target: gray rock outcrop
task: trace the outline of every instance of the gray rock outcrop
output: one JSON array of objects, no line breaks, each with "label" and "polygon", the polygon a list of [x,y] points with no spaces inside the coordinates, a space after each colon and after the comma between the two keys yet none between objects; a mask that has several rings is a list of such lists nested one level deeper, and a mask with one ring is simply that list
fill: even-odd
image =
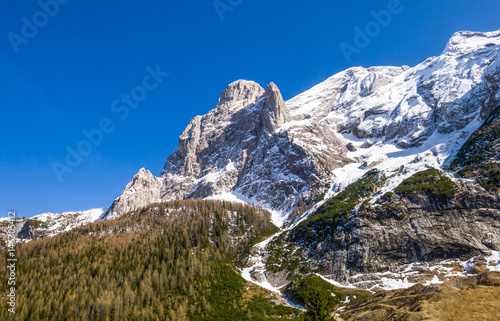
[{"label": "gray rock outcrop", "polygon": [[313,264],[321,268],[323,274],[328,275],[340,282],[351,282],[350,277],[358,273],[370,273],[395,270],[398,266],[418,261],[428,261],[455,258],[466,258],[493,250],[500,251],[500,196],[496,193],[491,193],[474,184],[462,188],[455,195],[448,197],[431,195],[424,193],[406,196],[400,198],[394,195],[390,198],[361,210],[343,224],[341,229],[323,239],[320,247],[308,246]]},{"label": "gray rock outcrop", "polygon": [[34,238],[34,234],[27,220],[22,226],[18,234],[17,235],[18,238],[23,239],[32,239]]},{"label": "gray rock outcrop", "polygon": [[[333,132],[323,125],[313,124],[306,129],[305,135],[312,133],[324,140],[328,147],[323,154],[316,154],[295,140],[302,135],[296,131],[292,136],[287,129],[280,128],[292,120],[278,87],[272,82],[265,91],[257,83],[246,81],[239,81],[229,85],[223,92],[215,109],[203,116],[195,117],[180,136],[178,148],[169,156],[160,177],[155,177],[143,169],[135,175],[122,194],[113,203],[105,217],[112,218],[154,202],[176,199],[199,199],[216,195],[232,193],[276,209],[289,210],[299,204],[299,199],[315,198],[320,191],[325,189],[329,182],[328,172],[349,162],[344,155],[348,149],[335,137]],[[308,141],[306,136],[302,141]]]},{"label": "gray rock outcrop", "polygon": [[140,174],[141,184],[131,183],[115,201],[105,217],[115,217],[153,202],[177,199],[217,197],[249,201],[286,213],[300,205],[313,203],[332,185],[337,192],[351,180],[350,175],[358,175],[355,167],[338,171],[353,163],[365,170],[376,166],[390,172],[407,165],[417,167],[421,164],[439,168],[446,166],[446,156],[454,155],[467,138],[500,102],[500,31],[485,33],[460,32],[453,35],[442,55],[428,59],[415,67],[392,67],[350,68],[331,77],[324,82],[285,102],[277,86],[272,82],[265,90],[254,82],[242,80],[230,84],[222,93],[216,107],[205,115],[194,117],[179,138],[179,146],[168,158],[160,177]]}]

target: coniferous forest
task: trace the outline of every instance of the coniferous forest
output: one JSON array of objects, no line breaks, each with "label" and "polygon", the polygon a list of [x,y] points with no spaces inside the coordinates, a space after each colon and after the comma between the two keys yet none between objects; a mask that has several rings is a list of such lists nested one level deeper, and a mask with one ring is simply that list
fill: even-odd
[{"label": "coniferous forest", "polygon": [[[269,213],[257,207],[214,201],[177,201],[167,203],[155,204],[134,213],[130,213],[116,220],[100,221],[65,233],[17,245],[18,275],[16,286],[19,294],[15,320],[269,320],[295,317],[300,311],[274,303],[265,291],[248,291],[251,287],[240,275],[235,266],[248,252],[252,245],[278,230],[271,222]],[[12,317],[5,305],[0,305],[0,319],[7,320]],[[0,291],[5,299],[7,282],[1,278]],[[0,264],[0,278],[7,275],[6,267]]]}]

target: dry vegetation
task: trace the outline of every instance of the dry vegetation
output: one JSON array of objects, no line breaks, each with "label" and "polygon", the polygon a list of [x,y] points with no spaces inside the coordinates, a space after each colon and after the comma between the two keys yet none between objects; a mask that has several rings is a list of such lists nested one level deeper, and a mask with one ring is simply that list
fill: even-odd
[{"label": "dry vegetation", "polygon": [[379,321],[418,321],[422,320],[437,321],[477,321],[482,320],[493,321],[500,320],[500,272],[483,273],[480,277],[460,278],[448,281],[441,285],[433,285],[429,286],[417,285],[407,289],[380,292],[368,299],[346,310],[338,320]]},{"label": "dry vegetation", "polygon": [[485,320],[489,321],[500,320],[500,287],[482,286],[475,286],[462,290],[449,286],[445,286],[438,295],[437,300],[426,302],[422,305],[423,310],[422,315],[424,320],[462,321],[473,321]]}]

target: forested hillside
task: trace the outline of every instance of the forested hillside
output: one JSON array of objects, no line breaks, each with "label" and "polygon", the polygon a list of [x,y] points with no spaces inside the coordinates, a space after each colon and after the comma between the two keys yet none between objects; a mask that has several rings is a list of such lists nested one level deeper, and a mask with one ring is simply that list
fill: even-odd
[{"label": "forested hillside", "polygon": [[[17,288],[19,297],[16,320],[267,320],[272,316],[293,316],[299,311],[272,303],[265,291],[246,291],[249,287],[234,267],[233,262],[238,261],[253,243],[276,231],[276,227],[270,222],[269,213],[259,208],[222,202],[198,201],[177,201],[152,205],[135,213],[130,213],[117,220],[97,222],[50,238],[46,238],[17,246],[18,270]],[[0,268],[0,290],[5,301],[7,268],[3,264]],[[0,306],[0,319],[7,320],[12,316],[5,305]]]}]

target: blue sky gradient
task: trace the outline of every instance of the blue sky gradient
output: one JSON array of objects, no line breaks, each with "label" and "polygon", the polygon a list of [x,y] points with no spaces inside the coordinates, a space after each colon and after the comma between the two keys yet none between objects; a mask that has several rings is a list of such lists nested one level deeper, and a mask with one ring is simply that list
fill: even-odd
[{"label": "blue sky gradient", "polygon": [[[16,209],[20,216],[30,216],[49,211],[58,212],[108,206],[140,168],[144,167],[159,175],[168,156],[177,146],[179,136],[192,117],[206,113],[215,106],[219,95],[226,85],[238,79],[254,80],[264,86],[273,81],[279,86],[285,99],[289,99],[338,72],[353,66],[396,65],[415,65],[431,56],[440,55],[452,33],[460,30],[491,31],[499,29],[500,3],[496,0],[474,1],[400,0],[398,14],[391,14],[391,21],[377,31],[368,45],[346,59],[340,47],[341,42],[353,45],[357,27],[362,29],[374,19],[372,11],[386,10],[395,1],[304,1],[220,0],[226,11],[218,13],[212,1],[98,1],[60,0],[58,11],[44,21],[38,1],[18,1],[8,0],[0,14],[0,107],[0,217],[7,216],[8,209]],[[68,147],[75,148],[85,137],[82,131],[96,129],[103,119],[109,119],[114,127],[81,163],[59,179],[52,166],[55,162],[64,163]],[[147,97],[139,102],[123,120],[111,107],[113,101],[133,92],[139,93],[149,66],[169,73],[156,88],[146,92]],[[25,20],[33,23],[34,17],[39,26],[37,34],[29,39],[22,33]],[[41,0],[45,4],[57,0]]]}]

